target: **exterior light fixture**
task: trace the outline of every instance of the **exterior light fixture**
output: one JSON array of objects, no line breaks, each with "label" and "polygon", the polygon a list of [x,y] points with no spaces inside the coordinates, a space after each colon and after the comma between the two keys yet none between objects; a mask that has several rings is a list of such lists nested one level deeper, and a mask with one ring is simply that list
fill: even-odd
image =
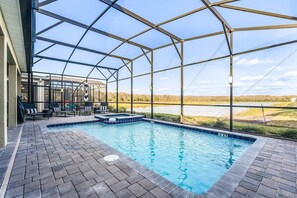
[{"label": "exterior light fixture", "polygon": [[229,84],[233,84],[233,76],[231,75],[229,75]]},{"label": "exterior light fixture", "polygon": [[65,92],[64,91],[63,87],[62,89],[61,87],[61,93]]}]

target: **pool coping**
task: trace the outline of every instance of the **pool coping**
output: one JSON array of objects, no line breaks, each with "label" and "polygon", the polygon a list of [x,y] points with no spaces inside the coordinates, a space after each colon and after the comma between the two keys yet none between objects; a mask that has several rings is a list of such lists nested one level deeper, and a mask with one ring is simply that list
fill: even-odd
[{"label": "pool coping", "polygon": [[[222,130],[212,129],[201,127],[183,124],[169,122],[145,118],[144,121],[151,121],[156,123],[192,129],[199,131],[214,131],[215,133],[219,133],[231,135],[235,135],[237,137],[245,137],[256,140],[254,142],[232,166],[229,170],[227,170],[224,174],[206,193],[202,194],[195,194],[184,189],[178,186],[172,182],[156,173],[138,162],[133,160],[122,153],[116,150],[110,146],[104,143],[100,139],[95,139],[90,135],[82,131],[77,129],[71,130],[73,132],[82,134],[87,137],[96,142],[104,149],[109,153],[118,155],[120,160],[135,170],[170,195],[174,197],[230,197],[249,168],[256,157],[263,147],[267,139],[267,138],[250,135],[235,133],[237,132],[230,132]],[[49,125],[44,124],[40,125],[41,131],[44,133],[50,132],[47,127],[50,127],[68,125],[83,124],[100,122],[97,120],[90,120],[92,121],[72,122],[67,123],[47,124]]]}]

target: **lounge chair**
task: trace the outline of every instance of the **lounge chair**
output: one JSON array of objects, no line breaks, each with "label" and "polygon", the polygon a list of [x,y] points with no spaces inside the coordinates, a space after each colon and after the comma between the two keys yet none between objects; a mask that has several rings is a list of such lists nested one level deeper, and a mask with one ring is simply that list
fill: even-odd
[{"label": "lounge chair", "polygon": [[50,114],[50,112],[38,112],[36,107],[35,104],[26,103],[22,103],[22,105],[24,109],[25,118],[26,117],[32,117],[34,122],[35,120],[35,118],[38,117],[47,117],[49,120]]},{"label": "lounge chair", "polygon": [[79,111],[79,117],[82,113],[91,115],[92,114],[92,110],[93,104],[92,102],[86,102],[84,108]]},{"label": "lounge chair", "polygon": [[57,104],[59,103],[54,103],[50,105],[53,113],[57,114],[55,115],[60,115],[58,114],[63,115],[63,113],[65,118],[67,115],[71,115],[71,114],[75,116],[76,114],[76,112],[75,111],[71,111],[61,110],[61,107]]},{"label": "lounge chair", "polygon": [[100,105],[99,109],[93,112],[95,113],[99,113],[100,114],[104,113],[108,113],[108,103],[106,102],[101,102]]}]

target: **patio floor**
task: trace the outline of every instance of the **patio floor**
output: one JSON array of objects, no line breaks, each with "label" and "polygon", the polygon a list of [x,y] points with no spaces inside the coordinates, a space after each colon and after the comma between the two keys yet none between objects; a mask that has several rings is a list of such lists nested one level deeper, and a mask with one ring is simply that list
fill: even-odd
[{"label": "patio floor", "polygon": [[[149,175],[150,171],[144,173],[135,168],[124,160],[125,157],[121,155],[119,160],[112,162],[104,162],[103,157],[116,152],[106,145],[83,133],[72,131],[52,133],[45,133],[45,125],[49,124],[82,121],[90,121],[95,119],[91,116],[60,118],[55,117],[49,120],[31,121],[27,121],[24,125],[22,134],[12,170],[7,186],[5,197],[109,197],[193,197],[194,195],[172,185],[158,175],[155,179],[153,174]],[[265,144],[240,181],[236,186],[235,190],[230,193],[231,197],[297,197],[297,142],[266,138]],[[203,195],[198,197],[217,197],[220,192],[224,191],[224,186],[214,194]],[[15,130],[9,130],[12,136],[17,136]],[[227,195],[222,193],[220,197],[226,197]],[[1,159],[1,168],[3,163]]]}]

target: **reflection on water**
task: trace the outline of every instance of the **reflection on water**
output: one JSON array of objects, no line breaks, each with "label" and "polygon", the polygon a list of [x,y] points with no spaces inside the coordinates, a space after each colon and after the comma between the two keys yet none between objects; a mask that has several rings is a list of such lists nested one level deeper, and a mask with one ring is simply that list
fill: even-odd
[{"label": "reflection on water", "polygon": [[150,129],[150,135],[149,144],[149,148],[150,154],[149,152],[150,163],[150,167],[153,171],[154,167],[154,163],[155,149],[155,140],[153,126],[151,126]]},{"label": "reflection on water", "polygon": [[192,187],[186,184],[185,185],[185,180],[188,178],[186,165],[185,163],[185,167],[183,163],[184,155],[185,144],[184,139],[184,133],[182,130],[179,134],[179,157],[178,155],[179,162],[179,166],[178,168],[180,171],[181,172],[178,178],[179,180],[179,186],[181,186],[189,190],[190,191],[192,191]]},{"label": "reflection on water", "polygon": [[232,166],[235,161],[233,158],[234,143],[235,142],[231,139],[230,138],[229,145],[229,157],[228,161],[225,165],[226,168],[228,169]]}]

